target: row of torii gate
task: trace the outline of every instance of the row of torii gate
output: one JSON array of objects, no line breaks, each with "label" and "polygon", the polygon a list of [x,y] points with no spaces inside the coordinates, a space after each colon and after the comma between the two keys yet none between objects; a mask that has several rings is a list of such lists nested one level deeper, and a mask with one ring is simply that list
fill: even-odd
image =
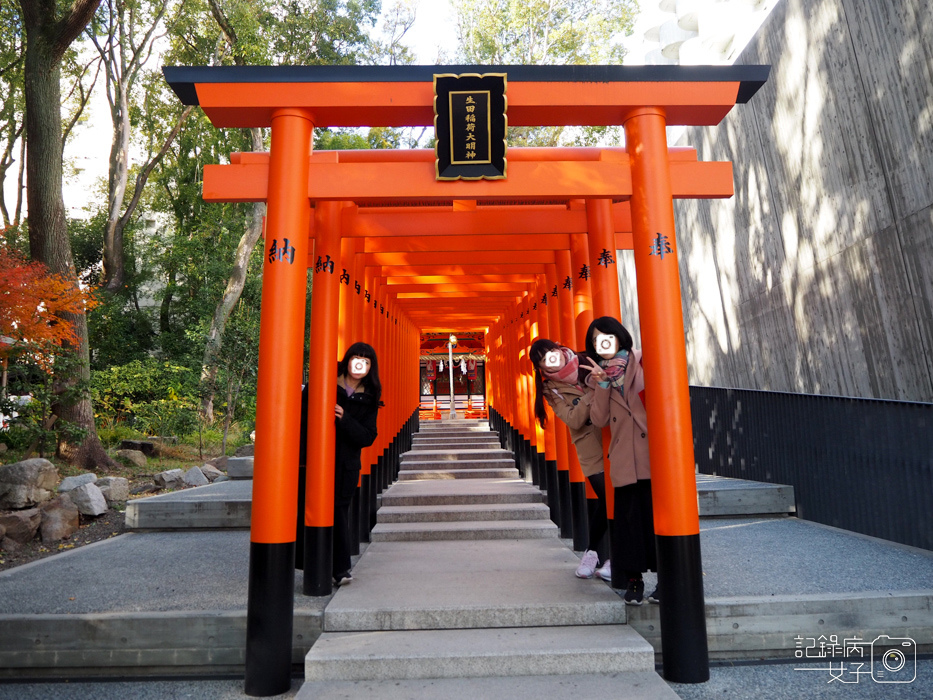
[{"label": "row of torii gate", "polygon": [[[493,419],[517,432],[546,463],[555,463],[578,494],[584,480],[563,426],[552,420],[545,432],[532,419],[533,388],[527,350],[534,337],[549,337],[580,350],[593,315],[620,317],[617,250],[634,250],[646,384],[655,520],[664,601],[661,607],[664,676],[677,682],[703,682],[709,678],[694,460],[673,199],[727,197],[734,193],[731,162],[699,162],[693,148],[668,149],[665,126],[718,124],[737,103],[747,102],[767,79],[768,67],[470,66],[165,67],[165,77],[185,104],[198,104],[216,127],[271,127],[271,152],[232,154],[230,164],[205,166],[203,192],[206,202],[267,202],[265,236],[246,650],[246,693],[276,695],[290,686],[299,417],[307,271],[313,271],[310,340],[305,564],[304,593],[320,596],[331,592],[330,542],[333,520],[335,363],[352,341],[369,341],[377,350],[386,406],[379,414],[379,442],[364,452],[362,488],[369,491],[371,465],[386,457],[395,437],[410,431],[420,405],[419,348],[421,332],[485,330],[487,397]],[[434,125],[434,73],[450,74],[507,74],[507,122],[513,126],[625,126],[626,148],[515,148],[507,151],[507,178],[494,180],[436,180],[434,150],[312,151],[313,127],[413,127]]]}]

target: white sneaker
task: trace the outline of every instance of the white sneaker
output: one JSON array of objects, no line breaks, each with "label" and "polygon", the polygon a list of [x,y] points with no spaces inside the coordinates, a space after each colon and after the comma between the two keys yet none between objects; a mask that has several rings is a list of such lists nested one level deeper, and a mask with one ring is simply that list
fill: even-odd
[{"label": "white sneaker", "polygon": [[603,566],[596,570],[595,574],[604,581],[611,582],[612,578],[611,571],[611,563],[609,559],[604,562]]},{"label": "white sneaker", "polygon": [[588,579],[592,578],[598,565],[598,556],[596,552],[592,550],[586,550],[583,556],[580,564],[576,570],[575,574],[577,578]]}]

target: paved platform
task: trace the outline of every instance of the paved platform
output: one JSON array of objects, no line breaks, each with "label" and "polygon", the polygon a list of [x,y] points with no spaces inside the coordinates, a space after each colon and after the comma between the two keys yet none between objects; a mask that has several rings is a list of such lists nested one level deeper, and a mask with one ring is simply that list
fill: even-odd
[{"label": "paved platform", "polygon": [[[251,510],[252,482],[250,478],[244,478],[133,500],[128,503],[126,519],[128,528],[136,530],[185,530],[203,528],[249,528]],[[794,512],[793,492],[791,487],[697,474],[698,499],[701,517],[748,515],[761,515],[790,514]],[[436,469],[422,472],[410,481],[423,485],[444,483],[444,488],[438,491],[438,498],[447,497],[451,489],[466,488],[472,493],[482,494],[482,486],[470,487],[452,479],[440,481],[424,481],[424,476],[441,476],[441,472]],[[484,474],[486,478],[508,478],[515,475],[513,462],[508,469]],[[452,476],[453,472],[442,470],[444,476]]]},{"label": "paved platform", "polygon": [[[135,532],[0,573],[0,678],[212,674],[242,674],[248,565],[248,531],[235,524],[243,511],[229,508],[222,529],[202,527],[202,513],[219,518],[218,503],[249,502],[250,481],[227,482],[138,501],[175,509],[174,518],[190,518],[186,529]],[[746,517],[734,497],[739,516],[722,511],[723,499],[717,496],[719,513],[701,520],[701,540],[711,658],[793,661],[798,639],[890,636],[914,638],[920,653],[933,650],[933,554],[780,515]],[[659,661],[658,606],[625,607],[606,583],[572,577],[578,558],[569,541],[551,537],[531,540],[495,540],[372,542],[355,562],[354,583],[330,597],[309,598],[297,593],[293,663],[300,670],[313,643],[325,634],[349,635],[411,630],[437,650],[443,647],[427,635],[457,630],[548,630],[529,634],[572,634],[572,628],[596,632],[621,626],[644,638],[639,665]],[[468,494],[478,506],[488,509],[512,500],[542,512],[543,493],[518,478],[398,482],[382,495],[388,521],[431,504],[441,511],[457,507]],[[457,695],[454,679],[397,679],[397,697],[505,697],[527,697],[520,689],[549,688],[557,694],[537,693],[536,698],[559,697],[575,673],[568,665],[558,677],[541,665],[546,641],[540,640],[542,655],[527,665],[520,683],[508,678],[471,677],[466,686],[474,691]],[[329,678],[315,686],[313,697],[355,697],[376,680]],[[729,480],[698,478],[708,489],[720,483],[717,493],[763,502],[753,491]],[[579,680],[579,691],[605,694],[604,681],[618,671],[604,668],[599,679]],[[672,697],[649,671],[656,697]],[[630,697],[652,697],[646,685]],[[473,658],[474,669],[496,660]],[[616,683],[613,697],[626,697]]]}]

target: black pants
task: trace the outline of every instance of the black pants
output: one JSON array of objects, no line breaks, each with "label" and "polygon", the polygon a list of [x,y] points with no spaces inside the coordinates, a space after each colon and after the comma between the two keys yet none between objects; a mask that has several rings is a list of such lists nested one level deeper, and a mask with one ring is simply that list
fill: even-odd
[{"label": "black pants", "polygon": [[335,493],[333,543],[333,573],[335,577],[348,573],[351,567],[351,534],[349,518],[350,507],[358,486],[360,470],[338,469],[335,475]]},{"label": "black pants", "polygon": [[589,511],[589,532],[588,549],[596,551],[608,528],[607,517],[605,483],[605,474],[601,472],[586,478],[597,496],[596,503]]},{"label": "black pants", "polygon": [[[351,532],[349,518],[350,505],[357,490],[360,472],[356,470],[339,470],[335,475],[335,490],[332,559],[332,575],[344,574],[351,569]],[[295,565],[297,569],[304,569],[304,510],[305,504],[306,470],[304,466],[299,466],[298,507],[296,529]]]},{"label": "black pants", "polygon": [[624,545],[619,549],[623,554],[620,562],[613,561],[613,569],[621,569],[629,578],[640,578],[643,571],[657,571],[657,557],[653,518],[653,510],[650,478],[622,487],[615,488],[615,497],[613,527],[613,537],[618,537]]}]

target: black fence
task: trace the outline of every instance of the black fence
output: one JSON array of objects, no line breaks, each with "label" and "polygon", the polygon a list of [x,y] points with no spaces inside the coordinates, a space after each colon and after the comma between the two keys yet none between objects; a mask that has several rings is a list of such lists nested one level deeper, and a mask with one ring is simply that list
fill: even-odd
[{"label": "black fence", "polygon": [[696,463],[700,473],[794,486],[797,517],[933,551],[933,404],[702,387],[690,387]]}]

